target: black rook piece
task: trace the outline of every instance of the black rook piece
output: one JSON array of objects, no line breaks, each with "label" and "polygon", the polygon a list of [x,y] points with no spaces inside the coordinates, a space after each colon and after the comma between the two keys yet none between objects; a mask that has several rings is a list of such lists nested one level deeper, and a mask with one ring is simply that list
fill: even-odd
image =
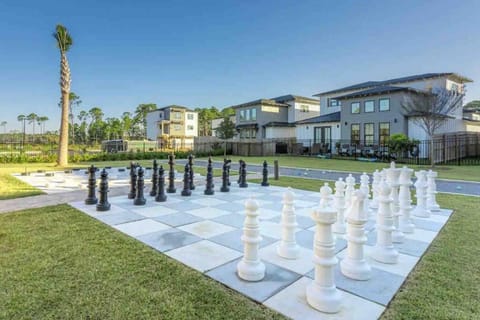
[{"label": "black rook piece", "polygon": [[144,197],[144,169],[141,167],[139,167],[138,172],[137,188],[136,192],[136,196],[134,200],[134,205],[145,205],[146,201],[146,199]]},{"label": "black rook piece", "polygon": [[191,196],[190,184],[189,167],[188,162],[185,166],[185,169],[183,181],[184,186],[182,191],[181,194],[183,196]]},{"label": "black rook piece", "polygon": [[220,191],[221,192],[229,192],[228,182],[228,168],[229,166],[227,161],[225,160],[223,165],[222,172],[222,185]]},{"label": "black rook piece", "polygon": [[246,173],[247,173],[246,169],[246,165],[245,161],[242,161],[241,165],[240,174],[240,182],[239,187],[242,188],[247,188],[248,186],[247,182],[246,181]]},{"label": "black rook piece", "polygon": [[167,198],[166,194],[165,193],[165,182],[164,171],[163,166],[160,166],[159,173],[157,190],[157,194],[155,198],[155,201],[158,202],[165,202]]},{"label": "black rook piece", "polygon": [[194,176],[193,163],[194,156],[190,154],[188,157],[189,171],[190,186],[190,190],[195,190],[194,180]]},{"label": "black rook piece", "polygon": [[167,189],[167,193],[175,193],[176,191],[175,184],[175,180],[174,161],[174,155],[169,155],[169,162],[168,160],[169,168],[169,178],[168,176],[169,184]]},{"label": "black rook piece", "polygon": [[101,180],[99,186],[99,201],[97,205],[96,206],[96,210],[99,211],[106,211],[110,210],[111,205],[108,201],[108,194],[109,190],[108,183],[108,175],[107,170],[103,169],[100,174]]},{"label": "black rook piece", "polygon": [[268,179],[268,165],[266,161],[264,161],[263,164],[263,169],[262,173],[263,177],[262,181],[261,186],[269,186]]},{"label": "black rook piece", "polygon": [[87,171],[89,175],[88,180],[88,194],[86,199],[85,200],[85,204],[90,205],[96,204],[98,201],[95,194],[96,184],[96,178],[95,173],[96,175],[96,169],[94,165],[91,165],[91,167],[89,167]]},{"label": "black rook piece", "polygon": [[158,164],[156,158],[153,162],[153,166],[152,183],[152,187],[150,192],[150,196],[155,196],[157,195],[158,177]]},{"label": "black rook piece", "polygon": [[212,163],[210,157],[209,159],[207,168],[206,181],[206,188],[204,192],[205,195],[213,195],[214,193],[213,177],[212,168]]},{"label": "black rook piece", "polygon": [[128,195],[128,199],[134,199],[136,195],[136,185],[137,181],[136,164],[133,162],[131,162],[131,164],[129,168],[130,170],[130,189]]}]

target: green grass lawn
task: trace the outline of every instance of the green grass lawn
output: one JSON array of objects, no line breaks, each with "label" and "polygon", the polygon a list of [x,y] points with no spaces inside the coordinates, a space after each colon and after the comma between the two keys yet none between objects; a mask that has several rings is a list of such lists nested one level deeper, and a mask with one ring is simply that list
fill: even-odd
[{"label": "green grass lawn", "polygon": [[[434,241],[424,256],[409,276],[383,315],[382,319],[478,319],[480,315],[480,250],[480,237],[478,231],[480,227],[480,216],[477,212],[480,205],[480,198],[446,194],[438,194],[437,200],[441,207],[455,209],[455,213]],[[318,180],[284,177],[279,180],[269,180],[272,185],[286,186],[318,192],[319,187],[324,183]],[[252,179],[251,182],[260,182],[260,179]]]},{"label": "green grass lawn", "polygon": [[0,215],[0,319],[230,319],[264,319],[283,318],[278,314],[260,305],[170,258],[66,205],[60,205]]},{"label": "green grass lawn", "polygon": [[[386,168],[390,165],[387,163],[366,162],[349,160],[323,159],[314,157],[298,156],[281,156],[249,157],[231,156],[232,161],[236,162],[240,159],[244,159],[247,163],[247,169],[249,164],[261,164],[265,159],[273,167],[273,160],[278,160],[280,166],[290,167],[307,168],[333,170],[355,172],[366,172],[370,173],[378,169]],[[439,178],[444,179],[480,181],[480,166],[448,166],[441,165],[434,167],[437,172],[438,170]],[[429,166],[408,165],[408,167],[416,170],[425,169],[430,169]],[[223,157],[214,157],[214,161],[223,161]]]}]

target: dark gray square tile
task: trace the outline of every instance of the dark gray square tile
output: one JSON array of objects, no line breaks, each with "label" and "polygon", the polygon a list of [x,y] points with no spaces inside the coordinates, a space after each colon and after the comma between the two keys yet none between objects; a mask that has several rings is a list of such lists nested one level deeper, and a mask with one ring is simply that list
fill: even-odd
[{"label": "dark gray square tile", "polygon": [[202,218],[189,214],[181,212],[179,213],[175,213],[163,216],[156,217],[152,218],[152,219],[157,221],[171,226],[176,227],[192,223],[198,222],[203,220]]},{"label": "dark gray square tile", "polygon": [[[394,247],[401,253],[417,257],[421,257],[423,254],[429,247],[429,243],[424,242],[412,239],[405,238],[403,243],[393,243]],[[367,233],[367,241],[366,245],[375,246],[377,239],[377,232],[374,231]]]},{"label": "dark gray square tile", "polygon": [[[313,250],[313,248],[314,232],[309,230],[301,230],[296,232],[296,238],[297,244],[305,248]],[[335,249],[335,253],[337,253],[341,251],[346,248],[347,244],[347,241],[342,238],[338,236],[336,236]]]},{"label": "dark gray square tile", "polygon": [[132,212],[124,211],[126,212],[114,213],[108,213],[96,215],[95,217],[99,220],[109,225],[114,225],[135,221],[145,219],[145,217],[141,215]]},{"label": "dark gray square tile", "polygon": [[440,231],[444,224],[440,223],[440,222],[428,220],[428,218],[426,219],[413,218],[413,222],[416,228],[431,231],[437,232]]},{"label": "dark gray square tile", "polygon": [[221,216],[211,219],[210,220],[227,225],[237,228],[242,229],[244,224],[245,216],[239,214],[234,213],[230,214]]},{"label": "dark gray square tile", "polygon": [[196,236],[178,229],[169,229],[139,236],[138,235],[137,239],[161,252],[163,252],[181,247],[203,240]]},{"label": "dark gray square tile", "polygon": [[257,282],[253,282],[245,281],[238,277],[237,272],[237,265],[240,259],[238,259],[218,267],[206,273],[210,277],[239,292],[258,302],[263,302],[284,288],[288,286],[300,278],[300,275],[265,261],[266,271],[265,278]]},{"label": "dark gray square tile", "polygon": [[[302,215],[297,215],[296,218],[297,223],[299,228],[303,229],[307,229],[315,225],[315,223],[310,217],[300,216]],[[273,222],[280,223],[281,219],[281,216],[278,216],[268,220]]]},{"label": "dark gray square tile", "polygon": [[439,215],[446,216],[450,217],[453,212],[453,210],[449,209],[440,209],[440,211],[433,211],[432,214],[435,215]]},{"label": "dark gray square tile", "polygon": [[[195,202],[186,201],[171,203],[168,202],[168,199],[163,205],[170,208],[183,212],[189,210],[198,209],[206,206],[203,205],[194,203]],[[190,197],[186,197],[184,198],[188,198]],[[189,199],[184,199],[187,200]]]},{"label": "dark gray square tile", "polygon": [[[238,212],[244,210],[244,205],[239,203],[233,202],[227,202],[229,203],[224,203],[213,206],[214,207],[218,209],[227,211],[232,212]],[[219,199],[224,200],[226,200],[227,199],[221,198]],[[226,201],[230,201],[232,200],[228,200]]]},{"label": "dark gray square tile", "polygon": [[[243,233],[243,229],[238,229],[232,231],[215,236],[208,239],[211,241],[224,246],[238,251],[243,253],[243,242],[241,241],[241,237]],[[262,235],[263,240],[259,245],[260,248],[264,247],[268,245],[277,241],[278,240]]]}]

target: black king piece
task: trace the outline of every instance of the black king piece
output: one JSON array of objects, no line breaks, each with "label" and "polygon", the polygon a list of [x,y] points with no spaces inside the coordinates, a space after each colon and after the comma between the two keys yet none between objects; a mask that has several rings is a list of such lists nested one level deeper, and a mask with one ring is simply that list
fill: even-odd
[{"label": "black king piece", "polygon": [[146,201],[146,199],[144,197],[144,169],[141,167],[139,167],[138,172],[137,188],[136,192],[136,196],[134,200],[134,205],[145,205]]},{"label": "black king piece", "polygon": [[99,211],[106,211],[110,210],[111,205],[108,201],[108,194],[109,190],[108,181],[108,172],[104,168],[101,172],[100,176],[99,193],[99,201],[96,206],[96,210]]},{"label": "black king piece", "polygon": [[163,166],[160,166],[159,171],[158,183],[157,190],[157,194],[155,198],[155,201],[158,202],[165,202],[167,199],[167,197],[165,193],[165,179]]},{"label": "black king piece", "polygon": [[181,193],[182,196],[191,196],[190,184],[189,167],[188,162],[185,166],[184,178],[183,179],[183,189]]},{"label": "black king piece", "polygon": [[86,199],[85,200],[85,204],[90,205],[96,204],[98,201],[95,194],[96,184],[96,167],[92,164],[88,169],[87,171],[89,175],[88,180],[88,187],[87,185],[88,190],[88,194]]},{"label": "black king piece", "polygon": [[137,165],[133,162],[131,162],[130,167],[130,189],[128,195],[128,199],[134,199],[136,195],[136,191],[137,175],[136,171]]},{"label": "black king piece", "polygon": [[195,190],[194,178],[193,161],[194,157],[191,153],[188,157],[189,171],[190,186],[190,190]]},{"label": "black king piece", "polygon": [[154,196],[153,197],[157,195],[158,177],[158,164],[156,159],[154,159],[153,162],[153,166],[152,183],[152,187],[150,192],[150,196]]},{"label": "black king piece", "polygon": [[268,177],[268,166],[267,161],[264,161],[263,163],[263,167],[262,174],[263,178],[262,181],[261,186],[269,186]]},{"label": "black king piece", "polygon": [[167,193],[174,193],[176,192],[175,183],[175,176],[174,163],[175,165],[174,159],[174,155],[172,154],[170,155],[169,156],[169,162],[168,160],[169,168],[169,175],[168,179],[169,184],[167,189]]}]

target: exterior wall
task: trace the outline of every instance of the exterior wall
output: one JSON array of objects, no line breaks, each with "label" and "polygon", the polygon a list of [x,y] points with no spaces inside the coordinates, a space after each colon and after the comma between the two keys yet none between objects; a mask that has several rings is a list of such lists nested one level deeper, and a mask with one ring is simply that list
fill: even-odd
[{"label": "exterior wall", "polygon": [[365,89],[360,89],[362,90],[354,90],[346,91],[339,93],[335,93],[323,95],[320,96],[320,102],[319,107],[320,111],[320,115],[323,115],[332,113],[342,111],[340,106],[334,107],[330,107],[329,104],[329,100],[339,96],[341,95],[345,95],[363,90]]},{"label": "exterior wall", "polygon": [[[235,121],[236,125],[257,124],[258,126],[258,130],[256,134],[256,139],[260,141],[266,133],[263,126],[264,125],[269,122],[287,122],[288,116],[288,108],[280,106],[264,106],[259,104],[259,105],[250,106],[246,107],[240,107],[235,110]],[[256,120],[240,121],[240,111],[248,109],[256,109]]]},{"label": "exterior wall", "polygon": [[[292,103],[293,106],[289,108],[288,121],[290,123],[310,118],[315,117],[320,115],[320,105],[318,104],[299,102],[296,102]],[[308,110],[308,112],[304,112],[302,106],[307,106]]]},{"label": "exterior wall", "polygon": [[[188,137],[194,137],[198,136],[198,113],[196,112],[186,111],[184,115],[185,123],[185,130],[184,135]],[[193,115],[193,119],[191,120],[188,119],[189,115]]]},{"label": "exterior wall", "polygon": [[293,127],[269,127],[265,128],[266,135],[265,136],[266,139],[285,138],[291,138],[295,137],[295,128]]},{"label": "exterior wall", "polygon": [[314,142],[314,133],[316,127],[330,127],[331,131],[331,137],[333,144],[337,141],[341,139],[341,133],[340,124],[337,122],[322,122],[324,123],[296,124],[295,132],[297,140],[301,141],[304,146],[310,146],[310,144]]},{"label": "exterior wall", "polygon": [[[449,119],[437,130],[436,135],[448,133],[459,132],[467,131],[466,125],[464,121],[460,119]],[[418,118],[412,117],[408,119],[408,137],[422,141],[425,140],[429,140],[430,138],[423,129],[418,123]]]},{"label": "exterior wall", "polygon": [[[215,131],[216,127],[217,129],[223,121],[225,119],[221,118],[217,118],[219,119],[213,119],[211,122],[212,132],[212,136],[217,136]],[[232,121],[235,125],[236,123],[236,116],[234,115],[229,117],[230,121]]]},{"label": "exterior wall", "polygon": [[159,126],[160,122],[164,119],[164,112],[161,110],[155,110],[155,111],[148,113],[146,117],[147,123],[146,133],[147,135],[147,139],[156,141],[158,136],[161,134]]}]

